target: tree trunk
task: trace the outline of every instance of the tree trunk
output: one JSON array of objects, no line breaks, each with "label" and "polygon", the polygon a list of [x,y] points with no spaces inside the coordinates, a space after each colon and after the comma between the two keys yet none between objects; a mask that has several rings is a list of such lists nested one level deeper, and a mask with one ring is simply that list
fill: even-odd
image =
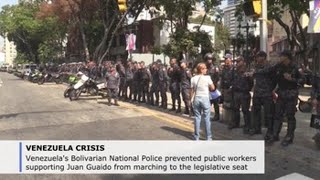
[{"label": "tree trunk", "polygon": [[87,43],[86,36],[84,29],[84,27],[82,19],[80,17],[79,26],[81,35],[83,44],[83,46],[85,54],[85,58],[86,62],[89,62],[90,60],[90,55]]},{"label": "tree trunk", "polygon": [[202,20],[201,23],[198,28],[198,33],[200,31],[201,27],[203,24],[207,16],[207,13],[204,14],[206,15],[204,15]]}]

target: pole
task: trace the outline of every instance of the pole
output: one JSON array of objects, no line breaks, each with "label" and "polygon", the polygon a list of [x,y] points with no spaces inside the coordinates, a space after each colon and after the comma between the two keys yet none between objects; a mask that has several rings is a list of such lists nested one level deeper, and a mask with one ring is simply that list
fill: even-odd
[{"label": "pole", "polygon": [[262,0],[262,18],[260,20],[260,49],[268,54],[267,41],[268,43],[268,36],[267,19],[268,21],[267,12],[267,0]]},{"label": "pole", "polygon": [[249,33],[249,29],[250,27],[248,22],[247,21],[247,26],[245,27],[246,29],[246,52],[245,57],[247,61],[249,57],[248,55],[249,53],[248,54],[249,47],[248,49],[249,42],[248,41]]}]

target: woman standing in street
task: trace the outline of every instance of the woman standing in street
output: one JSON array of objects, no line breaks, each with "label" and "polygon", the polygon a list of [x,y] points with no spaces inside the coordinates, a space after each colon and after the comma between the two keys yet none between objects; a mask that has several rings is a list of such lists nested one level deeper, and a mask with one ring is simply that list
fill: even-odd
[{"label": "woman standing in street", "polygon": [[195,118],[194,126],[195,130],[194,136],[195,140],[199,140],[200,136],[200,129],[201,117],[202,111],[204,117],[206,128],[206,132],[207,140],[212,140],[211,124],[210,119],[211,106],[210,101],[210,91],[214,91],[215,87],[210,77],[211,76],[204,75],[207,74],[207,68],[205,64],[200,62],[197,66],[196,71],[197,69],[197,75],[191,78],[191,97],[193,97],[193,107]]}]

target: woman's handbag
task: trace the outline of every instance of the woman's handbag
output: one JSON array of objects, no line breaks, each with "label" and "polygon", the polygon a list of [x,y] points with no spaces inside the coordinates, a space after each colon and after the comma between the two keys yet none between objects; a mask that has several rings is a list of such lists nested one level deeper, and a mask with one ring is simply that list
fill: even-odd
[{"label": "woman's handbag", "polygon": [[221,96],[221,92],[217,89],[214,91],[210,92],[211,100],[215,100]]}]

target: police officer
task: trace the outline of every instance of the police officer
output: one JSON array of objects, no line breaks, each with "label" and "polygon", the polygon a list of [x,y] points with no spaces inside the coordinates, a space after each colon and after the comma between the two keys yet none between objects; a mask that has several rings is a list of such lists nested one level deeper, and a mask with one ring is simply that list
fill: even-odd
[{"label": "police officer", "polygon": [[145,65],[144,61],[141,61],[140,64],[139,75],[140,73],[140,79],[139,94],[138,98],[140,102],[146,103],[149,95],[149,84],[151,80],[151,75],[150,71]]},{"label": "police officer", "polygon": [[167,109],[167,96],[168,82],[170,78],[169,77],[167,73],[167,71],[166,67],[162,64],[161,60],[157,60],[158,67],[159,71],[159,88],[161,99],[161,108],[166,109]]},{"label": "police officer", "polygon": [[275,113],[273,131],[273,137],[267,142],[271,145],[275,141],[279,141],[279,134],[281,130],[282,126],[284,113],[286,114],[288,121],[287,133],[285,137],[281,143],[282,146],[287,146],[293,142],[294,137],[294,133],[296,126],[296,118],[295,120],[296,107],[298,99],[298,93],[299,95],[298,89],[301,84],[303,84],[303,78],[299,72],[298,67],[293,63],[293,59],[292,55],[290,51],[283,51],[280,56],[280,64],[275,65],[277,73],[276,75],[277,77],[277,83],[278,87],[277,91],[278,97],[275,107]]},{"label": "police officer", "polygon": [[141,79],[140,76],[140,68],[141,68],[139,63],[135,62],[134,61],[133,77],[133,87],[132,85],[133,93],[133,101],[136,102],[138,101],[139,88],[141,80],[139,79]]},{"label": "police officer", "polygon": [[[159,92],[160,94],[159,87],[159,66],[157,62],[153,62],[155,63],[152,63],[150,73],[151,71],[152,80],[152,84],[150,90],[149,99],[150,97],[150,105],[155,106],[159,106]],[[154,100],[154,95],[156,98],[156,100]]]},{"label": "police officer", "polygon": [[181,82],[181,91],[183,99],[185,105],[185,109],[184,114],[189,114],[190,116],[192,111],[191,108],[191,96],[190,98],[191,92],[191,86],[190,81],[192,77],[192,73],[191,72],[187,67],[187,62],[186,60],[182,60],[180,65],[181,69],[181,78],[180,76]]},{"label": "police officer", "polygon": [[[172,107],[171,111],[175,111],[178,113],[182,112],[181,111],[181,103],[180,90],[181,92],[180,85],[180,68],[177,63],[177,59],[176,58],[172,58],[170,61],[170,66],[168,69],[168,75],[170,78],[170,89],[172,100]],[[176,100],[178,104],[178,108],[176,110]]]},{"label": "police officer", "polygon": [[[276,81],[275,76],[276,72],[267,61],[267,54],[263,51],[261,51],[256,54],[256,59],[255,72],[253,77],[255,81],[255,84],[253,92],[253,127],[250,133],[252,135],[257,134],[261,134],[261,108],[263,105],[264,113],[264,120],[267,127],[267,132],[265,136],[265,141],[271,138],[273,134],[273,118],[274,110],[273,91],[276,85]],[[264,72],[262,71],[269,69],[269,70]]]},{"label": "police officer", "polygon": [[110,107],[111,103],[111,99],[114,99],[114,105],[119,106],[118,101],[118,93],[120,82],[120,76],[116,70],[116,68],[115,67],[111,67],[110,71],[107,73],[106,77],[108,93],[108,104]]},{"label": "police officer", "polygon": [[233,103],[233,93],[231,88],[231,84],[234,74],[234,69],[232,61],[232,57],[231,54],[226,54],[225,57],[224,65],[221,74],[221,79],[220,84],[222,93],[223,103],[224,108],[228,109],[232,109]]},{"label": "police officer", "polygon": [[238,57],[237,60],[236,70],[234,73],[234,77],[231,84],[231,87],[233,91],[234,95],[234,115],[229,123],[229,129],[235,128],[240,126],[240,106],[242,111],[244,119],[244,123],[245,123],[243,130],[244,134],[248,134],[250,129],[250,113],[249,109],[250,107],[251,97],[250,92],[253,86],[253,78],[246,74],[247,72],[247,67],[243,57]]},{"label": "police officer", "polygon": [[[205,59],[208,70],[208,74],[213,82],[216,88],[217,86],[218,88],[219,74],[219,67],[214,65],[214,63],[216,60],[216,59],[211,53],[207,53],[204,58]],[[211,105],[213,104],[214,106],[215,114],[213,119],[210,120],[215,121],[219,121],[220,117],[220,113],[219,108],[220,96],[219,98],[212,100],[211,101]]]}]

